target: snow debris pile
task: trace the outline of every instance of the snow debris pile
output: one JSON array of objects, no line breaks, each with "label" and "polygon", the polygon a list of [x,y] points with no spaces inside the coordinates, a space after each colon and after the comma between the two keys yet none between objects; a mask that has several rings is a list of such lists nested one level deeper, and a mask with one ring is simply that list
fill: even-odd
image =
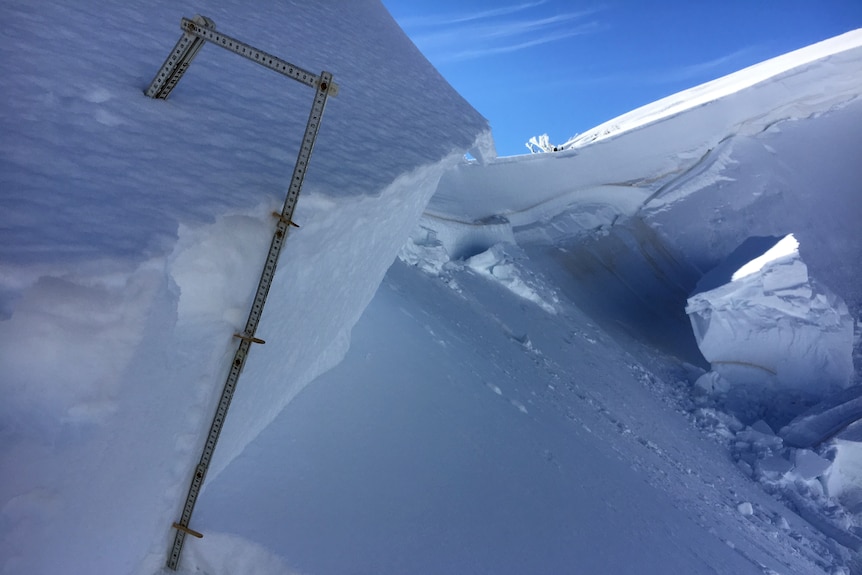
[{"label": "snow debris pile", "polygon": [[[739,468],[781,499],[814,527],[849,549],[862,550],[862,452],[857,435],[862,415],[862,386],[850,386],[854,376],[852,358],[854,323],[843,300],[809,276],[806,264],[801,260],[797,239],[791,234],[781,237],[753,237],[746,240],[718,266],[702,277],[686,307],[699,348],[713,368],[695,381],[695,402],[703,406],[692,412],[698,425],[726,442]],[[740,514],[751,515],[753,511],[740,504]]]},{"label": "snow debris pile", "polygon": [[557,295],[543,281],[521,267],[518,262],[527,258],[523,251],[516,243],[510,222],[502,217],[487,218],[481,222],[469,224],[439,218],[426,214],[399,252],[398,258],[409,265],[416,267],[433,276],[439,276],[454,289],[460,289],[451,272],[466,268],[501,285],[518,296],[534,303],[549,313],[556,314]]},{"label": "snow debris pile", "polygon": [[[741,393],[753,397],[773,398],[784,395],[791,401],[809,405],[850,384],[853,373],[852,353],[854,324],[845,303],[827,288],[809,276],[807,267],[800,257],[797,240],[790,234],[782,238],[766,237],[749,238],[722,263],[702,278],[686,307],[699,348],[713,369],[696,385],[705,390],[728,394]],[[788,404],[783,407],[796,416],[800,410]],[[772,418],[783,414],[773,413]]]},{"label": "snow debris pile", "polygon": [[[402,251],[404,261],[414,266],[412,259],[420,257],[430,264],[433,260],[438,262],[434,266],[440,266],[448,260],[465,260],[488,249],[498,243],[516,243],[510,221],[503,217],[494,216],[473,222],[464,222],[451,219],[441,218],[425,213],[410,236]],[[426,250],[433,246],[439,249],[439,256],[435,256]],[[408,255],[411,251],[415,252],[414,256]]]},{"label": "snow debris pile", "polygon": [[552,302],[557,299],[553,293],[543,296],[538,291],[543,289],[537,282],[523,279],[522,274],[516,262],[519,256],[523,258],[522,251],[517,246],[509,244],[496,244],[489,249],[468,259],[465,264],[474,271],[499,283],[516,295],[536,304],[549,313],[556,314],[556,309]]},{"label": "snow debris pile", "polygon": [[[777,436],[765,421],[759,419],[747,427],[732,415],[712,407],[700,407],[692,412],[693,419],[700,428],[717,439],[727,444],[739,469],[781,500],[813,526],[845,547],[855,551],[862,551],[862,443],[838,439],[810,448],[798,448],[784,438],[785,429]],[[744,515],[753,515],[742,503],[738,510]]]}]

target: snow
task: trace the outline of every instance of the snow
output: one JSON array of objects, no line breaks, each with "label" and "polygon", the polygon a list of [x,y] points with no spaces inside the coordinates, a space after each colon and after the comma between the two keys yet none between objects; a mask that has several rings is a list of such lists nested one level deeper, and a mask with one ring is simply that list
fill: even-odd
[{"label": "snow", "polygon": [[235,573],[242,573],[250,575],[267,575],[271,574],[286,575],[301,575],[289,568],[280,557],[269,551],[264,547],[252,541],[245,540],[235,535],[213,532],[208,532],[205,538],[200,540],[197,545],[189,546],[190,563],[197,565],[200,571],[209,575],[231,575]]},{"label": "snow", "polygon": [[[762,573],[765,566],[784,573],[816,573],[838,550],[808,546],[817,536],[785,510],[800,541],[770,539],[773,518],[783,507],[738,473],[717,443],[681,439],[697,437],[689,422],[638,382],[646,373],[578,309],[563,301],[555,316],[460,262],[447,269],[460,288],[458,292],[442,279],[396,261],[357,326],[345,360],[302,392],[224,473],[210,483],[202,499],[198,525],[208,533],[229,531],[277,551],[294,570],[324,574],[355,570],[395,573],[487,572],[491,573],[564,572],[573,565],[590,573]],[[747,519],[735,510],[741,498],[755,503],[762,515]],[[527,275],[531,263],[520,261],[521,272]],[[285,465],[271,462],[273,452]]]},{"label": "snow", "polygon": [[826,489],[830,495],[842,501],[851,512],[859,513],[862,508],[862,446],[860,442],[846,441],[838,439],[834,445],[833,462],[826,475],[825,482]]},{"label": "snow", "polygon": [[810,480],[822,476],[831,466],[832,462],[807,449],[800,449],[795,452],[794,469],[797,474],[804,480]]},{"label": "snow", "polygon": [[[179,20],[200,10],[193,2],[114,3],[96,0],[73,5],[12,2],[3,7],[7,30],[1,41],[4,109],[0,112],[2,199],[0,234],[0,364],[3,368],[2,468],[15,471],[0,485],[0,502],[33,501],[34,513],[3,515],[3,572],[55,573],[71,564],[83,572],[130,573],[163,565],[169,532],[200,451],[236,343],[232,336],[243,327],[275,223],[270,213],[281,205],[311,104],[312,91],[214,46],[204,46],[168,101],[148,100],[142,92],[180,35]],[[287,241],[258,335],[269,343],[254,348],[209,472],[215,477],[313,377],[336,364],[346,351],[349,333],[446,170],[476,146],[488,148],[487,122],[453,91],[411,43],[379,3],[334,5],[293,2],[254,11],[246,3],[230,2],[204,12],[225,32],[310,70],[331,70],[341,93],[329,102],[294,219],[302,226]],[[120,535],[111,552],[104,552],[99,527]],[[39,552],[45,541],[57,541],[49,554]],[[423,134],[405,147],[404,133]]]},{"label": "snow", "polygon": [[845,428],[862,417],[862,386],[856,385],[833,395],[829,397],[801,413],[780,430],[780,434],[789,444],[801,447],[809,447],[814,446],[838,434]]},{"label": "snow", "polygon": [[[189,1],[32,3],[14,0],[4,5],[5,30],[0,40],[0,132],[0,390],[0,563],[3,573],[106,573],[151,575],[162,570],[180,508],[252,297],[311,102],[309,90],[215,47],[205,46],[168,101],[151,101],[141,93],[178,37],[178,18],[204,12],[224,32],[311,70],[331,70],[342,90],[329,102],[304,187],[257,336],[268,342],[251,351],[191,525],[205,538],[188,540],[180,566],[185,573],[515,572],[714,573],[859,573],[860,509],[857,399],[842,395],[811,409],[784,396],[779,417],[753,402],[732,406],[721,399],[733,378],[708,374],[685,315],[685,303],[700,279],[750,236],[795,237],[800,247],[734,283],[751,281],[786,263],[773,288],[816,300],[807,310],[826,311],[816,289],[797,293],[803,273],[832,291],[842,331],[862,309],[859,185],[862,142],[862,31],[852,32],[655,104],[598,128],[562,152],[496,159],[487,122],[440,77],[378,3],[269,3],[262,9],[232,0],[204,10]],[[861,381],[837,355],[817,367],[847,378],[798,385],[816,393]]]},{"label": "snow", "polygon": [[502,244],[497,244],[489,249],[466,260],[466,265],[478,273],[492,278],[517,295],[538,305],[547,312],[553,314],[557,312],[552,302],[547,301],[539,295],[535,289],[522,279],[511,254],[513,247]]},{"label": "snow", "polygon": [[[559,147],[576,147],[618,135],[699,107],[705,106],[747,89],[753,88],[767,80],[780,85],[768,87],[782,91],[788,90],[786,95],[793,99],[802,96],[788,106],[799,109],[811,103],[827,108],[829,99],[835,97],[840,101],[843,97],[841,87],[855,90],[853,81],[848,77],[830,77],[829,86],[834,90],[824,90],[822,84],[810,87],[811,93],[803,95],[791,90],[791,83],[795,89],[794,76],[804,74],[808,66],[835,59],[838,54],[858,47],[862,41],[862,31],[855,30],[749,67],[739,71],[659,100],[616,118],[575,137]],[[780,97],[767,105],[780,102],[784,99]],[[756,104],[763,104],[764,100],[756,99]]]},{"label": "snow", "polygon": [[[775,393],[786,397],[791,391],[797,400],[812,403],[848,386],[853,376],[852,350],[854,322],[843,300],[809,276],[807,267],[799,255],[799,243],[791,233],[783,238],[750,238],[730,254],[724,262],[702,277],[686,307],[700,351],[731,389],[720,389],[722,393],[733,394],[735,385],[753,388],[741,392],[751,395],[744,400],[749,404],[760,393],[762,402],[773,403]],[[725,284],[720,280],[730,272],[730,278]]]},{"label": "snow", "polygon": [[[752,259],[737,270],[731,277],[731,281],[736,281],[747,276],[760,272],[766,264],[780,259],[787,258],[797,255],[799,244],[792,234],[788,234],[763,254]],[[793,280],[783,280],[789,285],[798,285],[806,281],[808,277],[801,277],[797,279],[795,284],[791,283]],[[800,266],[796,265],[794,266],[798,271]],[[776,286],[770,286],[771,289],[776,289]]]}]

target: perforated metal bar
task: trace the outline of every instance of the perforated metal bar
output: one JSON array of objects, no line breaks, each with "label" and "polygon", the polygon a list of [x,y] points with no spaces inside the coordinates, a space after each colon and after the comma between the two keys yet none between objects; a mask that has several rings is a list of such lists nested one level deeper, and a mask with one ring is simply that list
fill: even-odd
[{"label": "perforated metal bar", "polygon": [[[166,99],[187,70],[191,62],[205,42],[205,40],[191,33],[184,33],[180,38],[174,48],[170,53],[145,92],[148,97],[159,99]],[[200,15],[196,15],[193,21],[189,21],[198,29],[215,29],[214,21]]]},{"label": "perforated metal bar", "polygon": [[[268,53],[253,47],[229,36],[215,31],[214,27],[203,26],[195,21],[183,18],[180,26],[186,33],[191,34],[202,40],[208,41],[288,77],[314,88],[318,86],[321,81],[321,76],[308,71]],[[338,86],[330,81],[327,83],[329,96],[335,96],[338,91]]]},{"label": "perforated metal bar", "polygon": [[272,283],[280,254],[291,226],[296,226],[292,219],[310,160],[328,97],[337,94],[337,87],[332,81],[332,75],[324,71],[318,76],[221,34],[214,33],[215,24],[205,17],[196,16],[194,20],[183,19],[182,24],[185,33],[173,50],[146,92],[148,96],[165,99],[176,85],[205,41],[211,41],[276,71],[315,88],[315,94],[282,211],[274,214],[277,218],[275,230],[243,333],[234,335],[240,340],[225,382],[204,446],[199,462],[195,468],[179,521],[172,525],[176,530],[174,541],[169,553],[167,566],[175,571],[178,567],[186,534],[200,535],[189,526],[197,499],[211,461],[241,374],[252,345],[265,343],[255,336]]}]

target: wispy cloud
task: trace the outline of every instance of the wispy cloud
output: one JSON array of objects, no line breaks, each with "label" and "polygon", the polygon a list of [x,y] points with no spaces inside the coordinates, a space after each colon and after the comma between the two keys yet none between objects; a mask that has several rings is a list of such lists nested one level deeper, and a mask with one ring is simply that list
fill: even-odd
[{"label": "wispy cloud", "polygon": [[[676,90],[690,87],[736,71],[750,64],[745,62],[747,57],[757,52],[758,46],[750,46],[719,57],[693,64],[677,66],[667,69],[649,68],[623,69],[610,73],[597,74],[587,71],[544,81],[542,88],[558,90],[572,88],[606,89],[614,87],[624,87],[628,89],[640,86],[659,86],[670,85]],[[526,84],[524,90],[534,90],[534,85]]]},{"label": "wispy cloud", "polygon": [[401,24],[431,60],[439,63],[473,59],[513,52],[593,32],[600,28],[597,22],[584,20],[598,10],[559,13],[547,15],[537,14],[537,9],[548,3],[543,1],[524,3],[471,13],[401,19]]},{"label": "wispy cloud", "polygon": [[657,83],[663,83],[680,82],[688,80],[698,79],[713,72],[720,71],[727,71],[728,65],[738,61],[753,51],[755,47],[747,47],[728,54],[706,61],[694,64],[688,65],[665,71],[654,76],[653,81]]},{"label": "wispy cloud", "polygon": [[512,14],[526,10],[545,4],[548,0],[540,0],[531,2],[493,9],[458,15],[441,15],[404,18],[399,21],[400,25],[405,28],[413,28],[450,25],[491,18]]},{"label": "wispy cloud", "polygon": [[513,52],[532,47],[553,42],[564,39],[593,32],[597,29],[597,24],[589,23],[570,30],[547,34],[542,35],[515,43],[508,43],[491,46],[469,49],[458,52],[453,52],[449,54],[449,61],[465,60],[500,54]]}]

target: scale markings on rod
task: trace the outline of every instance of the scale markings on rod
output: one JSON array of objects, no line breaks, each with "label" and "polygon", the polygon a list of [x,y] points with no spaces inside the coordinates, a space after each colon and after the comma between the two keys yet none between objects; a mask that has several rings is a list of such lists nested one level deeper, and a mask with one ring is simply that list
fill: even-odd
[{"label": "scale markings on rod", "polygon": [[179,521],[171,525],[177,531],[168,557],[167,566],[173,570],[177,569],[186,534],[204,537],[189,526],[197,498],[209,466],[239,378],[252,345],[266,343],[255,335],[272,282],[280,253],[291,226],[298,227],[292,219],[310,159],[328,97],[338,94],[338,87],[332,80],[332,75],[325,71],[317,75],[216,31],[214,21],[197,14],[192,20],[182,18],[181,27],[184,33],[145,92],[148,97],[166,99],[187,70],[192,60],[206,42],[210,42],[316,89],[311,109],[282,211],[273,214],[278,220],[256,292],[243,333],[234,335],[239,341],[198,465],[195,469]]}]

